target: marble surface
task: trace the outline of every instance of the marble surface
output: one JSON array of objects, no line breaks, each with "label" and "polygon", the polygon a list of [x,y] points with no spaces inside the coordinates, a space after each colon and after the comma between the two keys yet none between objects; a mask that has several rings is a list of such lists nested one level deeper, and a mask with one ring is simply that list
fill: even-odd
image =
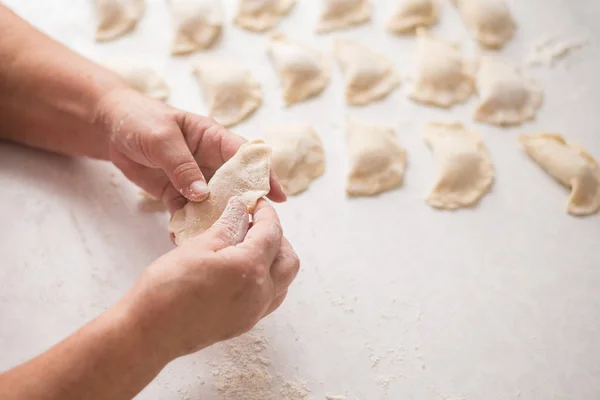
[{"label": "marble surface", "polygon": [[[302,270],[282,308],[260,324],[260,334],[266,339],[274,399],[285,399],[278,387],[287,381],[304,383],[310,391],[308,399],[324,399],[326,395],[346,395],[348,399],[479,399],[600,399],[600,215],[576,219],[563,212],[568,191],[549,178],[522,153],[517,140],[519,133],[559,132],[600,158],[600,48],[599,3],[592,0],[511,0],[511,6],[519,25],[516,37],[501,54],[516,62],[522,62],[535,42],[551,34],[566,38],[589,37],[589,43],[552,68],[528,68],[545,88],[545,103],[534,123],[507,130],[474,124],[470,118],[476,99],[447,111],[419,106],[407,100],[408,82],[384,101],[360,109],[343,105],[343,82],[336,67],[329,87],[320,98],[284,109],[279,84],[265,54],[265,35],[248,33],[231,25],[235,4],[226,1],[226,25],[222,42],[211,52],[197,54],[198,58],[217,56],[243,60],[264,85],[265,103],[253,118],[233,129],[248,138],[260,138],[263,125],[285,122],[311,122],[322,137],[327,155],[327,172],[303,194],[278,207],[286,233],[302,259]],[[68,159],[0,142],[0,255],[0,369],[9,368],[43,351],[118,300],[150,262],[173,247],[166,234],[167,214],[144,211],[139,193],[113,166],[90,160]],[[149,0],[146,15],[134,33],[111,43],[93,43],[95,20],[91,1],[55,0],[4,0],[38,28],[94,60],[125,59],[151,65],[164,74],[173,92],[170,102],[175,106],[205,114],[203,98],[190,72],[190,57],[172,59],[168,53],[173,34],[166,1]],[[477,208],[452,212],[433,211],[423,201],[435,175],[432,157],[421,136],[425,122],[458,120],[477,128],[489,148],[498,174],[495,186]],[[348,199],[344,193],[347,154],[344,127],[346,116],[394,126],[410,160],[404,187],[374,198]],[[322,36],[313,35],[320,2],[301,0],[278,29],[329,52],[333,36],[355,39],[388,54],[405,78],[414,73],[415,39],[388,36],[382,28],[395,2],[376,0],[374,22],[358,28]],[[138,399],[227,399],[214,388],[218,378],[213,373],[227,352],[221,347],[173,361]],[[434,31],[461,41],[468,55],[477,50],[449,1],[442,1],[442,22]]]}]

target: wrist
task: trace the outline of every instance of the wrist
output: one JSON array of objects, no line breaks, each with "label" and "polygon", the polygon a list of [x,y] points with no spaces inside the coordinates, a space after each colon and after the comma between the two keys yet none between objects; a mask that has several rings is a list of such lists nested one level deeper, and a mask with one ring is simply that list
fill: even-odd
[{"label": "wrist", "polygon": [[102,320],[103,329],[112,337],[121,344],[122,348],[127,350],[128,357],[133,364],[142,363],[147,366],[149,370],[157,373],[176,357],[173,356],[159,336],[160,329],[148,324],[146,316],[126,298],[124,298],[108,310],[98,319]]}]

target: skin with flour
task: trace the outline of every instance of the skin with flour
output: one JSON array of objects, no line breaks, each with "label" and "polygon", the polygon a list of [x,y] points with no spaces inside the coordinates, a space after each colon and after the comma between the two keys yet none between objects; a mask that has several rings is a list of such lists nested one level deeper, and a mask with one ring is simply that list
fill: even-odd
[{"label": "skin with flour", "polygon": [[[265,200],[259,200],[253,213],[251,228],[246,204],[235,196],[228,203],[220,219],[207,231],[159,258],[148,267],[121,300],[70,336],[35,358],[0,374],[0,398],[4,400],[131,399],[172,360],[245,332],[280,305],[300,266],[297,257],[283,234],[276,212]],[[164,201],[172,212],[189,202],[204,200],[209,194],[207,183],[218,169],[246,142],[208,118],[178,110],[135,91],[118,75],[81,57],[42,34],[4,7],[0,7],[0,93],[0,140],[7,141],[71,156],[84,156],[113,162],[131,180],[151,195]],[[285,196],[276,178],[271,173],[269,199],[284,202]]]}]

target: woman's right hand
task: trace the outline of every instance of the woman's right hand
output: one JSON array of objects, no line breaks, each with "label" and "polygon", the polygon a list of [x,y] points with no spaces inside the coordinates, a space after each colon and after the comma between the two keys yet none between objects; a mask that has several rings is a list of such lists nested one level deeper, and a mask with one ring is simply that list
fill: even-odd
[{"label": "woman's right hand", "polygon": [[130,292],[125,296],[120,305],[125,307],[127,314],[152,342],[155,349],[161,351],[169,359],[197,351],[217,342],[237,336],[251,329],[257,322],[277,308],[285,298],[288,287],[294,279],[299,269],[299,260],[288,241],[282,236],[282,229],[276,212],[266,200],[259,201],[253,215],[253,225],[249,228],[247,208],[240,198],[233,198],[218,221],[209,230],[163,256],[150,265]]}]

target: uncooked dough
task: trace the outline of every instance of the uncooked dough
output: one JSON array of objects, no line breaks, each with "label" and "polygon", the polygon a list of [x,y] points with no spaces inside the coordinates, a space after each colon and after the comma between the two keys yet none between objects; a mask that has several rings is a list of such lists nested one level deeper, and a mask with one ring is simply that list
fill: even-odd
[{"label": "uncooked dough", "polygon": [[396,12],[388,22],[387,27],[388,31],[397,34],[415,33],[416,29],[420,27],[430,27],[438,22],[439,14],[439,6],[436,0],[401,0]]},{"label": "uncooked dough", "polygon": [[516,28],[516,25],[505,0],[453,0],[454,4],[458,7],[465,25],[471,34],[482,46],[495,49],[503,47],[513,36]]},{"label": "uncooked dough", "polygon": [[243,144],[234,156],[219,168],[208,183],[210,194],[206,200],[201,202],[189,202],[181,209],[175,212],[168,226],[168,231],[174,234],[176,244],[180,245],[194,237],[199,235],[212,226],[220,217],[231,198],[235,196],[241,197],[251,213],[260,198],[268,194],[270,190],[270,166],[271,152],[270,147],[258,140]]},{"label": "uncooked dough", "polygon": [[566,187],[572,188],[566,207],[567,212],[573,215],[582,216],[594,214],[600,210],[600,168],[596,160],[582,148],[576,145],[566,143],[563,137],[557,134],[536,134],[532,135],[521,135],[519,139],[528,155],[535,161],[549,174]]},{"label": "uncooked dough", "polygon": [[365,46],[359,44],[348,40],[339,39],[334,42],[334,52],[338,62],[346,80],[345,95],[348,104],[357,105],[363,105],[368,103],[385,97],[399,85],[399,79],[390,61],[382,55],[371,50]]},{"label": "uncooked dough", "polygon": [[457,122],[447,123],[429,123],[424,129],[424,139],[433,152],[437,173],[436,181],[426,200],[432,207],[446,209],[455,209],[475,205],[490,189],[494,180],[494,170],[489,152],[478,134],[474,131],[466,129],[463,125]]},{"label": "uncooked dough", "polygon": [[169,96],[169,89],[164,79],[152,68],[141,66],[136,66],[129,62],[109,62],[104,65],[118,74],[134,89],[154,99],[165,102]]},{"label": "uncooked dough", "polygon": [[95,0],[96,11],[98,16],[98,22],[96,34],[96,41],[105,41],[117,38],[133,30],[144,12],[145,6],[145,0]]},{"label": "uncooked dough", "polygon": [[398,143],[393,129],[387,127],[367,125],[352,120],[348,120],[348,136],[349,170],[346,189],[348,195],[355,196],[375,195],[402,185],[407,159],[405,149]]},{"label": "uncooked dough", "polygon": [[296,0],[239,0],[237,14],[234,20],[235,24],[247,30],[258,32],[263,32],[275,26],[283,16],[290,12]]},{"label": "uncooked dough", "polygon": [[417,73],[414,89],[409,96],[412,100],[430,105],[447,108],[458,103],[464,102],[474,93],[474,84],[471,68],[463,58],[458,44],[448,42],[429,33],[420,27],[417,31],[418,39],[418,50]]},{"label": "uncooked dough", "polygon": [[288,105],[306,100],[321,93],[329,81],[330,69],[329,63],[322,53],[308,47],[303,44],[290,39],[282,34],[276,34],[271,36],[268,50],[268,53],[279,75],[283,85],[283,94],[284,102]]},{"label": "uncooked dough", "polygon": [[368,22],[371,18],[371,6],[369,0],[322,0],[323,4],[323,8],[317,28],[317,32],[322,33],[346,28]]},{"label": "uncooked dough", "polygon": [[501,60],[487,56],[480,59],[476,82],[480,100],[474,114],[474,119],[478,121],[501,126],[517,125],[534,118],[543,101],[542,89],[536,81],[524,75],[518,67]]},{"label": "uncooked dough", "polygon": [[227,127],[233,126],[251,115],[262,103],[261,85],[241,63],[217,59],[197,60],[192,67],[196,77],[203,89],[205,98],[209,106],[209,114],[218,122]]},{"label": "uncooked dough", "polygon": [[306,191],[311,181],[323,174],[325,166],[325,156],[322,141],[311,126],[305,125],[284,125],[282,126],[273,126],[265,129],[265,140],[272,148],[272,167],[285,191],[288,195],[294,195]]},{"label": "uncooked dough", "polygon": [[171,10],[176,31],[174,41],[171,50],[172,55],[185,55],[199,50],[208,48],[214,44],[221,34],[223,19],[221,0],[170,0]]}]

